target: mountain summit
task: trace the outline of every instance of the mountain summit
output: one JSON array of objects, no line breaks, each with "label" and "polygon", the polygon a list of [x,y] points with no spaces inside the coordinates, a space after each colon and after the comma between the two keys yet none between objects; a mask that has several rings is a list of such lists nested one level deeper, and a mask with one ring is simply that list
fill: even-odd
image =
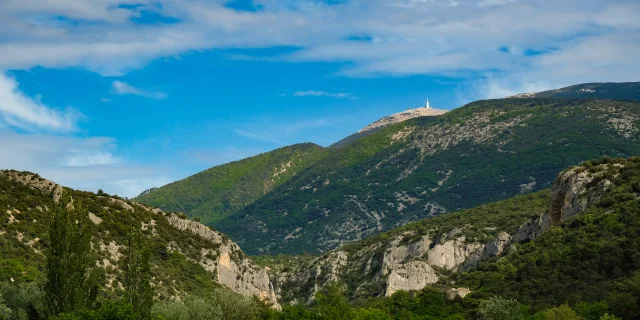
[{"label": "mountain summit", "polygon": [[441,115],[447,112],[447,110],[443,110],[431,108],[428,100],[427,99],[425,106],[420,108],[413,109],[409,108],[408,110],[396,113],[385,117],[380,119],[358,131],[358,133],[362,133],[397,123],[403,122],[410,119],[419,117],[428,116],[436,116]]}]

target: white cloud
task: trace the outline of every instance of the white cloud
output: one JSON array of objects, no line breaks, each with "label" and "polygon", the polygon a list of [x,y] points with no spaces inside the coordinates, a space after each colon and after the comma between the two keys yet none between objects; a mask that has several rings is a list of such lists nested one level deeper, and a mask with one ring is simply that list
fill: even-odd
[{"label": "white cloud", "polygon": [[171,169],[155,165],[151,166],[142,164],[127,163],[122,157],[115,154],[117,147],[114,139],[102,137],[82,138],[47,136],[43,135],[26,135],[0,131],[0,169],[11,169],[35,172],[46,178],[63,185],[82,190],[96,191],[101,188],[106,192],[123,196],[132,197],[149,188],[165,184],[175,179]]},{"label": "white cloud", "polygon": [[[82,67],[104,74],[122,74],[162,57],[174,57],[188,52],[216,48],[263,48],[275,46],[292,46],[300,49],[292,53],[274,57],[245,56],[252,59],[300,62],[315,61],[339,62],[343,66],[338,74],[353,77],[402,76],[421,74],[442,75],[465,78],[469,76],[486,75],[495,81],[512,82],[548,82],[553,86],[567,85],[602,77],[622,81],[635,81],[640,70],[635,58],[640,55],[636,40],[640,32],[640,3],[632,0],[583,0],[578,6],[573,0],[543,1],[484,0],[352,0],[334,5],[315,0],[261,0],[262,10],[255,12],[237,11],[224,7],[226,1],[148,0],[96,0],[89,2],[76,0],[38,1],[6,0],[0,4],[0,69],[26,69],[36,66],[55,67]],[[136,24],[129,19],[144,14],[145,10],[177,19],[178,23]],[[552,53],[532,55],[527,52],[552,48]],[[370,41],[348,41],[352,35],[362,36]],[[599,44],[605,44],[612,48],[608,54]],[[140,4],[127,9],[117,4]],[[511,48],[508,54],[497,49],[503,47]],[[60,22],[57,17],[70,19],[71,23]],[[555,72],[556,67],[569,72]],[[162,95],[145,92],[157,98]]]},{"label": "white cloud", "polygon": [[350,94],[346,93],[339,92],[335,93],[323,91],[309,90],[307,91],[297,91],[293,93],[293,96],[301,97],[310,96],[320,96],[338,98],[350,98],[351,96]]},{"label": "white cloud", "polygon": [[104,103],[108,103],[113,101],[112,99],[103,97],[103,98],[100,99],[100,101]]},{"label": "white cloud", "polygon": [[134,87],[124,82],[118,81],[117,80],[112,83],[112,93],[119,95],[135,95],[153,99],[158,99],[158,100],[167,98],[168,96],[166,93],[158,91],[150,91]]},{"label": "white cloud", "polygon": [[37,99],[30,98],[20,91],[18,82],[11,77],[5,74],[0,72],[0,114],[7,125],[23,129],[30,130],[42,129],[46,130],[67,131],[75,129],[77,120],[82,114],[70,108],[63,110],[54,109],[47,106]]},{"label": "white cloud", "polygon": [[72,154],[65,159],[65,165],[72,167],[86,166],[105,165],[117,164],[122,162],[121,158],[115,156],[109,152],[97,151],[93,151],[88,153],[84,153],[76,149],[68,150]]}]

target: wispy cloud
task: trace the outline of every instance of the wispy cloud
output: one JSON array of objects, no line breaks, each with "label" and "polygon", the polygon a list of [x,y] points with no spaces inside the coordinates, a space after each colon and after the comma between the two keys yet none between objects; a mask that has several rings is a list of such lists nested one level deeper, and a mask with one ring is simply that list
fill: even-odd
[{"label": "wispy cloud", "polygon": [[168,96],[166,93],[158,91],[151,91],[139,88],[132,86],[127,83],[120,81],[115,80],[112,84],[112,93],[119,95],[135,95],[153,99],[158,99],[158,100],[167,98]]},{"label": "wispy cloud", "polygon": [[148,188],[165,184],[177,178],[172,170],[173,166],[166,168],[159,164],[149,165],[131,163],[127,162],[123,156],[117,154],[116,140],[106,137],[89,137],[85,138],[57,136],[34,134],[19,134],[0,130],[0,169],[7,169],[24,170],[34,172],[63,185],[82,190],[96,191],[100,188],[110,193],[129,197],[133,197]]},{"label": "wispy cloud", "polygon": [[283,141],[276,138],[273,138],[266,135],[248,131],[240,129],[233,129],[234,132],[238,135],[247,138],[255,140],[268,142],[282,146],[286,145],[288,143],[283,142]]},{"label": "wispy cloud", "polygon": [[312,96],[317,97],[321,96],[322,97],[343,98],[351,98],[353,97],[350,93],[334,92],[319,91],[313,90],[309,90],[305,91],[297,91],[292,94],[294,96],[301,97]]},{"label": "wispy cloud", "polygon": [[58,131],[69,131],[75,129],[77,120],[82,116],[79,112],[71,108],[64,110],[55,109],[48,106],[41,102],[39,98],[34,99],[26,95],[19,90],[19,85],[15,79],[3,73],[0,73],[0,114],[7,125],[27,130],[36,130],[40,129]]},{"label": "wispy cloud", "polygon": [[252,123],[247,125],[242,129],[233,129],[234,133],[243,137],[255,140],[269,142],[281,146],[299,142],[309,142],[307,141],[299,141],[298,137],[301,132],[305,132],[308,133],[319,128],[335,125],[338,121],[324,118],[319,119],[301,120],[301,121],[285,123],[281,122],[272,122],[261,124]]}]

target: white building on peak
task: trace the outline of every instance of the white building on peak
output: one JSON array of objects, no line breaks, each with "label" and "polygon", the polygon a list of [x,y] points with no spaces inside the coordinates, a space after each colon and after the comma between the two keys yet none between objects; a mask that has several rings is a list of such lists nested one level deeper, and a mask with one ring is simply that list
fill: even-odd
[{"label": "white building on peak", "polygon": [[426,102],[425,108],[427,109],[431,109],[430,106],[428,98],[427,97]]}]

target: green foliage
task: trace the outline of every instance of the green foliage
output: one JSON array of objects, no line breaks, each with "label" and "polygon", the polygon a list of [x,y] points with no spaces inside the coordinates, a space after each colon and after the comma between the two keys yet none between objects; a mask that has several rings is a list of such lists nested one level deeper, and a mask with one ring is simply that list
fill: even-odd
[{"label": "green foliage", "polygon": [[205,224],[214,224],[252,203],[269,191],[283,183],[326,155],[322,147],[309,143],[286,147],[238,161],[219,166],[209,169],[168,185],[148,191],[137,197],[136,201],[158,207],[168,211],[179,211],[187,213],[191,218],[197,218]]},{"label": "green foliage", "polygon": [[567,302],[575,307],[582,317],[589,319],[597,319],[606,311],[624,319],[636,319],[640,317],[639,299],[640,295],[640,203],[638,196],[640,182],[640,158],[634,157],[628,160],[616,159],[605,159],[588,164],[584,168],[601,177],[610,177],[611,187],[598,202],[562,224],[553,227],[531,242],[520,246],[515,252],[496,262],[483,263],[475,270],[457,276],[458,285],[470,286],[476,296],[501,295],[517,299],[537,310],[541,310]]},{"label": "green foliage", "polygon": [[150,266],[149,262],[150,256],[150,248],[145,239],[137,228],[131,228],[126,247],[123,270],[125,275],[124,279],[125,299],[136,311],[140,319],[149,319],[151,312],[153,296],[153,290],[150,284]]},{"label": "green foliage", "polygon": [[92,266],[96,263],[91,247],[91,224],[86,212],[78,201],[74,202],[75,209],[69,210],[63,206],[67,204],[70,197],[66,196],[56,208],[49,231],[49,240],[50,248],[46,251],[47,271],[47,281],[44,287],[46,292],[45,299],[48,313],[52,316],[79,309],[90,307],[95,299],[97,292],[97,286],[95,276],[92,271]]},{"label": "green foliage", "polygon": [[543,312],[540,317],[541,320],[581,320],[582,318],[570,307],[566,303],[558,307],[549,309]]},{"label": "green foliage", "polygon": [[0,300],[4,297],[5,304],[9,309],[13,310],[11,319],[41,319],[45,317],[44,299],[44,295],[39,285],[33,282],[21,283],[12,282],[14,283],[0,283]]},{"label": "green foliage", "polygon": [[178,320],[246,320],[259,319],[262,307],[256,300],[234,293],[227,289],[217,289],[210,295],[205,298],[194,296],[187,297],[184,302],[176,302],[166,301],[156,303],[153,307],[152,313],[155,319]]},{"label": "green foliage", "polygon": [[483,300],[480,304],[478,312],[481,320],[520,320],[525,319],[522,308],[522,306],[517,300],[511,299],[507,299],[500,297],[493,297],[488,300]]},{"label": "green foliage", "polygon": [[121,301],[106,301],[97,309],[82,309],[60,314],[54,317],[48,318],[51,320],[136,320],[140,319],[137,312],[135,312],[132,305],[124,301],[120,300]]}]

